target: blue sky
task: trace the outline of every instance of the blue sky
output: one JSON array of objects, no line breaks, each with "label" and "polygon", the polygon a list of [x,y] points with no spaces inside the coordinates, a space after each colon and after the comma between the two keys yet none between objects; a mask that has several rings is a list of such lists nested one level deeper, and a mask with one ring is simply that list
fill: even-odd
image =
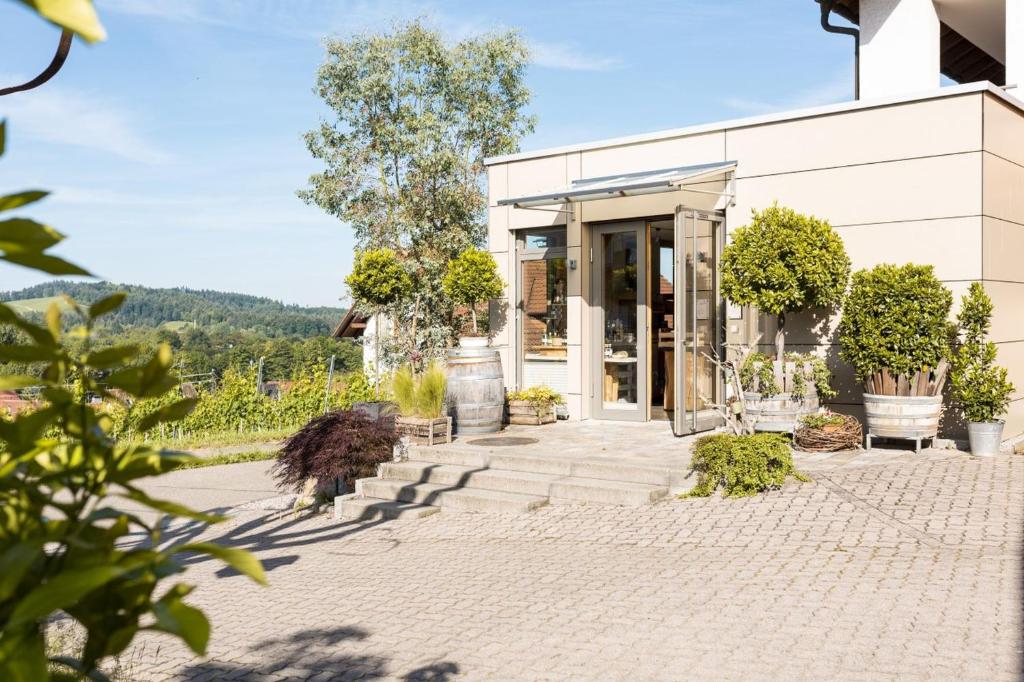
[{"label": "blue sky", "polygon": [[[322,58],[321,37],[387,28],[393,20],[423,16],[454,39],[494,29],[520,28],[535,54],[527,79],[534,95],[529,110],[538,116],[537,131],[521,145],[526,150],[852,99],[852,45],[849,38],[822,32],[813,0],[730,0],[447,2],[439,0],[97,0],[109,41],[90,47],[76,41],[66,66],[54,80],[36,91],[0,98],[0,116],[8,119],[8,153],[0,162],[0,191],[44,187],[55,193],[30,213],[69,235],[58,252],[115,282],[239,291],[306,305],[338,305],[351,262],[354,242],[346,225],[294,197],[317,167],[306,151],[300,136],[329,113],[312,92],[315,70]],[[0,2],[0,83],[21,82],[49,62],[58,34],[14,2]],[[21,288],[46,278],[0,263],[0,290]]]}]

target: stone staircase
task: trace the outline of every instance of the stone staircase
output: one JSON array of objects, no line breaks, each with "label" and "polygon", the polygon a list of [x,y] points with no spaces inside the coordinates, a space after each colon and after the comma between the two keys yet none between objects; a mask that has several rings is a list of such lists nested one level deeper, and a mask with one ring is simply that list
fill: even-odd
[{"label": "stone staircase", "polygon": [[664,466],[632,461],[627,458],[548,455],[503,448],[488,449],[452,445],[448,446],[411,446],[406,461],[382,464],[376,477],[357,481],[356,493],[335,498],[335,517],[346,520],[361,520],[423,517],[443,509],[464,512],[518,513],[528,512],[550,503],[571,503],[632,506],[651,504],[671,493],[689,489],[694,484],[687,467]]}]

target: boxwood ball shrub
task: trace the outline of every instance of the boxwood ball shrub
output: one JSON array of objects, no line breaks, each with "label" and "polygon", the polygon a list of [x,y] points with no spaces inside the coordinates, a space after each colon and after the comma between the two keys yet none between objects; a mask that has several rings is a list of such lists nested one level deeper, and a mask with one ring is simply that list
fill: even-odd
[{"label": "boxwood ball shrub", "polygon": [[981,282],[974,282],[962,300],[958,321],[961,337],[961,342],[953,357],[951,372],[952,397],[968,422],[995,422],[1006,410],[1015,387],[1008,381],[1006,369],[996,364],[997,350],[995,344],[987,340],[993,306]]},{"label": "boxwood ball shrub", "polygon": [[852,366],[858,380],[862,382],[875,373],[885,369],[893,375],[912,375],[920,370],[933,368],[950,356],[950,340],[952,329],[948,319],[952,304],[952,295],[934,275],[932,266],[911,264],[901,265],[881,264],[869,270],[861,270],[854,274],[851,289],[845,302],[839,332],[842,359]]},{"label": "boxwood ball shrub", "polygon": [[772,432],[752,435],[717,434],[700,438],[695,445],[692,466],[698,475],[698,484],[686,495],[692,497],[708,497],[721,486],[726,497],[739,497],[750,496],[769,490],[781,488],[789,475],[801,481],[809,480],[795,469],[790,448],[784,436]]},{"label": "boxwood ball shrub", "polygon": [[754,211],[751,223],[734,231],[721,259],[721,293],[736,305],[754,305],[760,312],[777,316],[778,330],[776,335],[777,359],[784,356],[784,330],[786,314],[808,310],[834,308],[841,303],[849,278],[851,264],[841,239],[828,222],[775,204],[762,211]]},{"label": "boxwood ball shrub", "polygon": [[476,307],[479,303],[500,297],[503,292],[505,284],[498,271],[496,261],[490,253],[471,247],[449,262],[446,273],[442,280],[442,287],[447,296],[455,303],[468,306],[470,310],[473,335],[478,334],[477,313]]}]

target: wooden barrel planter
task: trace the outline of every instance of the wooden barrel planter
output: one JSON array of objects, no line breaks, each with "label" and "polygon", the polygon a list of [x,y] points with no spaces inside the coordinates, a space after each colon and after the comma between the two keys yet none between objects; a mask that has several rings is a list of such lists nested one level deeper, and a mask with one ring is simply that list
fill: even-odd
[{"label": "wooden barrel planter", "polygon": [[865,420],[867,427],[867,449],[871,448],[872,437],[892,438],[912,440],[916,441],[916,451],[920,452],[922,439],[934,439],[937,435],[942,409],[942,396],[895,396],[864,393]]},{"label": "wooden barrel planter", "polygon": [[744,392],[744,403],[747,419],[754,424],[754,429],[758,431],[791,433],[795,431],[798,419],[802,415],[817,412],[819,408],[818,396],[812,387],[808,387],[807,395],[802,399],[793,399],[790,393],[780,393],[764,399],[759,392]]},{"label": "wooden barrel planter", "polygon": [[494,433],[501,430],[503,421],[505,398],[503,375],[499,352],[490,348],[453,348],[448,351],[447,366],[447,399],[455,433],[466,435]]}]

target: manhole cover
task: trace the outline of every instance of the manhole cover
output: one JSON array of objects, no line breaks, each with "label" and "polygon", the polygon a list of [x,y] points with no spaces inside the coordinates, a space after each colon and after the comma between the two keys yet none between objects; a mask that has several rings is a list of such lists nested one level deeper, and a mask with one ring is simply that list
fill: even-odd
[{"label": "manhole cover", "polygon": [[521,446],[534,444],[539,442],[537,439],[524,437],[492,437],[488,438],[484,438],[468,441],[468,445],[489,446]]}]

